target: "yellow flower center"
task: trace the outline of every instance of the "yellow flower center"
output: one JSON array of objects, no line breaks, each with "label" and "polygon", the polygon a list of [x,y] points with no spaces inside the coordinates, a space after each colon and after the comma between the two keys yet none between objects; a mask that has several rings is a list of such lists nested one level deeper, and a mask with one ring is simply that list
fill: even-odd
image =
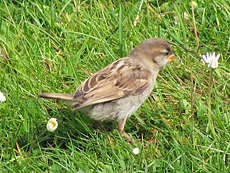
[{"label": "yellow flower center", "polygon": [[56,125],[52,122],[51,121],[52,125],[52,128],[56,127],[54,126]]}]

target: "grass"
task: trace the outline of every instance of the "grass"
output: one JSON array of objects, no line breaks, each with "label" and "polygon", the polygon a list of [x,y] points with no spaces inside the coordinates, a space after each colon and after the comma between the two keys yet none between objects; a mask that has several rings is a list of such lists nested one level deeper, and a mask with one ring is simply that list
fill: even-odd
[{"label": "grass", "polygon": [[[230,86],[229,53],[230,37],[229,33],[230,3],[224,0],[202,1],[194,1],[194,17],[193,19],[190,1],[162,2],[154,1],[74,1],[8,1],[2,0],[0,4],[0,80],[0,90],[8,99],[0,104],[0,172],[56,172],[228,172],[230,168],[229,150],[230,128]],[[52,92],[71,93],[90,75],[117,59],[128,55],[130,51],[143,40],[155,36],[160,37],[173,43],[172,47],[175,54],[180,61],[169,65],[159,73],[156,84],[151,96],[126,123],[125,130],[138,141],[131,146],[117,131],[117,123],[112,121],[103,124],[112,132],[107,133],[98,129],[94,122],[77,111],[71,112],[63,102],[46,100],[37,97],[40,92]],[[211,91],[211,119],[215,133],[212,133],[208,117],[209,68],[202,64],[198,55],[214,51],[221,54],[218,68],[213,70],[213,85]],[[59,123],[58,129],[52,133],[45,132],[37,141],[29,155],[29,149],[38,136],[46,130],[46,123],[51,116],[57,118]],[[198,48],[194,31],[193,20],[195,20],[199,43]],[[136,146],[141,150],[137,156],[131,152]],[[134,21],[139,17],[134,27]]]}]

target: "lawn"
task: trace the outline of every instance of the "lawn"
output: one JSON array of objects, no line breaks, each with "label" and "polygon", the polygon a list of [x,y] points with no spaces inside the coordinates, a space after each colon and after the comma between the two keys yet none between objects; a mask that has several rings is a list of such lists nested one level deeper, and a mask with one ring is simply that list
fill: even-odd
[{"label": "lawn", "polygon": [[[229,172],[230,168],[230,65],[230,0],[198,0],[192,2],[188,0],[176,2],[151,0],[139,1],[105,1],[101,0],[81,1],[63,1],[55,0],[47,1],[35,0],[23,1],[1,0],[0,5],[0,91],[6,96],[6,101],[0,103],[0,172],[182,172]],[[80,84],[92,74],[118,59],[124,57],[143,40],[153,37],[159,37],[169,41],[178,60],[160,71],[153,91],[150,96],[126,123],[125,131],[136,140],[132,145],[124,137],[119,134],[116,121],[107,122],[103,123],[108,132],[104,131],[92,120],[78,111],[71,111],[69,107],[61,101],[47,100],[38,97],[39,93],[46,92],[73,93]],[[201,58],[206,52],[220,54],[217,68],[209,68]],[[46,131],[46,124],[50,118],[57,118],[58,128],[53,132]],[[136,155],[131,151],[135,148],[139,148],[140,152]]]}]

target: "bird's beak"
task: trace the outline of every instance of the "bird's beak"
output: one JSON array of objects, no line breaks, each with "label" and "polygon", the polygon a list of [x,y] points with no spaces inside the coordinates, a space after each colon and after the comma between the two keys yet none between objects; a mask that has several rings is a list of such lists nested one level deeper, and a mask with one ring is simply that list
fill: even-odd
[{"label": "bird's beak", "polygon": [[177,61],[177,59],[175,55],[173,54],[171,55],[167,58],[167,59],[169,63],[175,61]]}]

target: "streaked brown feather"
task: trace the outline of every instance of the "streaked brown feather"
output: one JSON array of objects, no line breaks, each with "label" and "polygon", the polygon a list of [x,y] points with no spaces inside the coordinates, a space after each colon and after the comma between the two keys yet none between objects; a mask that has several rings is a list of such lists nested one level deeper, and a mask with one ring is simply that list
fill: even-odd
[{"label": "streaked brown feather", "polygon": [[105,102],[113,100],[131,95],[136,95],[142,93],[148,86],[148,79],[150,72],[138,65],[133,63],[132,59],[123,58],[114,62],[103,69],[97,72],[86,80],[86,81],[81,84],[74,94],[74,99],[72,100],[78,102],[74,106],[73,104],[72,109],[77,109],[89,105]]}]

